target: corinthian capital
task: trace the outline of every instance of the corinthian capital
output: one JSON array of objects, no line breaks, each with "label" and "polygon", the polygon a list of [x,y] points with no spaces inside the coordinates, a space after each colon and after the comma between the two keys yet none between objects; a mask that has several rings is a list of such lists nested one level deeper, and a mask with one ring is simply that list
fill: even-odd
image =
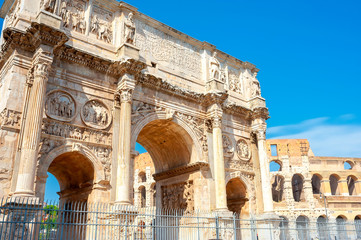
[{"label": "corinthian capital", "polygon": [[37,63],[35,64],[34,65],[34,77],[47,77],[48,75],[49,64],[47,63]]},{"label": "corinthian capital", "polygon": [[131,89],[124,89],[120,90],[120,99],[121,103],[131,103],[132,101],[133,90]]},{"label": "corinthian capital", "polygon": [[257,140],[266,140],[266,129],[264,128],[260,128],[262,129],[258,129],[254,131],[257,137]]}]

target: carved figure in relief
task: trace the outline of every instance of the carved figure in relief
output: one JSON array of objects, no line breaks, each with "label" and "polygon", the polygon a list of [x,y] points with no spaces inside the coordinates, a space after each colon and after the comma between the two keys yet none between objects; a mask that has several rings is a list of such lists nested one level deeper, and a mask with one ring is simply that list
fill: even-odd
[{"label": "carved figure in relief", "polygon": [[74,101],[71,96],[67,93],[60,91],[54,91],[56,92],[51,92],[48,96],[46,104],[46,112],[49,117],[54,118],[60,120],[64,120],[71,119],[74,115],[75,109],[75,105]]},{"label": "carved figure in relief", "polygon": [[240,139],[237,143],[237,154],[240,159],[245,160],[249,160],[250,156],[250,151],[248,145],[246,141],[242,139]]},{"label": "carved figure in relief", "polygon": [[211,78],[219,80],[220,78],[220,63],[217,58],[216,59],[217,54],[215,51],[210,59],[210,74]]},{"label": "carved figure in relief", "polygon": [[91,26],[91,32],[96,33],[98,32],[99,27],[100,23],[97,15],[95,15],[92,17]]},{"label": "carved figure in relief", "polygon": [[84,122],[88,125],[95,127],[101,127],[103,128],[108,126],[110,122],[110,118],[108,109],[100,102],[96,100],[92,100],[88,102],[83,106],[82,114],[82,118]]},{"label": "carved figure in relief", "polygon": [[135,24],[133,18],[133,13],[129,13],[127,20],[125,22],[125,42],[127,43],[134,44],[135,37],[135,33],[136,29]]},{"label": "carved figure in relief", "polygon": [[259,83],[258,81],[253,81],[252,84],[252,94],[251,92],[252,97],[260,96],[261,95]]},{"label": "carved figure in relief", "polygon": [[83,13],[82,13],[78,10],[76,14],[72,15],[74,16],[73,21],[73,30],[75,30],[83,34],[85,33],[86,26],[86,22],[83,16]]},{"label": "carved figure in relief", "polygon": [[42,9],[49,12],[53,13],[55,8],[56,2],[56,0],[44,0],[44,1],[42,5]]},{"label": "carved figure in relief", "polygon": [[228,136],[224,135],[222,137],[223,146],[224,154],[227,155],[233,155],[234,151],[234,149],[232,143],[232,142]]},{"label": "carved figure in relief", "polygon": [[59,15],[62,19],[64,21],[66,17],[67,11],[67,1],[62,1],[60,5],[60,8]]}]

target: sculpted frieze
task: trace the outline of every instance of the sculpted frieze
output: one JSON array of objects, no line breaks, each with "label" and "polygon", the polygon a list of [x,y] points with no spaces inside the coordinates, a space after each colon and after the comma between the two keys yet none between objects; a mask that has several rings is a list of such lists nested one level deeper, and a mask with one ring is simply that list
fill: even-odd
[{"label": "sculpted frieze", "polygon": [[45,112],[48,117],[54,119],[61,121],[66,121],[68,122],[73,120],[75,116],[76,112],[76,104],[74,99],[69,93],[59,90],[55,90],[47,94],[46,102],[45,107]]},{"label": "sculpted frieze", "polygon": [[65,138],[73,139],[81,141],[99,144],[106,145],[111,145],[111,133],[106,132],[78,126],[73,125],[52,120],[44,119],[43,124],[42,132],[45,134],[58,137]]},{"label": "sculpted frieze", "polygon": [[178,67],[179,69],[183,69],[191,72],[194,76],[199,78],[201,73],[201,59],[200,50],[196,47],[188,43],[183,41],[152,27],[141,21],[135,20],[136,31],[135,36],[135,45],[139,47],[142,55],[150,55],[159,62],[164,64]]},{"label": "sculpted frieze", "polygon": [[[60,4],[60,9],[59,7],[58,15],[62,18],[63,22],[63,27],[79,32],[83,34],[85,33],[87,23],[85,18],[85,14],[86,2],[82,0],[71,0],[73,1],[66,0],[62,0]],[[46,10],[51,12],[55,12],[51,8],[48,10],[44,8]],[[50,2],[54,1],[55,3],[55,0],[45,0],[46,2]]]},{"label": "sculpted frieze", "polygon": [[160,107],[157,107],[151,104],[139,101],[133,101],[132,108],[132,119],[131,121],[132,125],[143,119],[148,115],[152,113],[157,112],[165,111],[165,109]]},{"label": "sculpted frieze", "polygon": [[242,74],[240,73],[238,73],[234,70],[230,70],[229,73],[229,90],[232,91],[242,94]]},{"label": "sculpted frieze", "polygon": [[111,123],[111,114],[108,108],[104,103],[99,100],[91,100],[87,102],[86,102],[82,108],[81,115],[82,121],[83,119],[84,124],[90,127],[98,129],[104,129],[108,127]]},{"label": "sculpted frieze", "polygon": [[88,146],[98,159],[99,159],[103,166],[105,176],[105,180],[110,180],[111,166],[111,149],[110,147],[106,147],[94,146],[88,145]]},{"label": "sculpted frieze", "polygon": [[184,121],[188,122],[189,125],[193,130],[198,138],[198,139],[202,145],[202,148],[204,152],[207,152],[208,151],[208,147],[206,133],[207,128],[206,127],[206,121],[196,117],[184,114],[185,113],[176,112],[175,116],[180,119],[184,120]]},{"label": "sculpted frieze", "polygon": [[251,172],[253,171],[253,167],[252,163],[248,161],[248,162],[237,159],[229,159],[225,161],[225,168],[228,169],[240,170],[244,171]]},{"label": "sculpted frieze", "polygon": [[103,41],[107,43],[111,43],[113,38],[112,22],[113,20],[113,13],[109,12],[104,9],[97,6],[93,6],[93,12],[91,18],[90,33],[94,34],[97,38],[98,39]]},{"label": "sculpted frieze", "polygon": [[236,150],[238,158],[241,160],[247,161],[250,160],[251,154],[250,148],[248,142],[244,139],[239,139],[237,142],[236,146]]},{"label": "sculpted frieze", "polygon": [[0,122],[1,126],[6,126],[10,127],[19,128],[20,127],[21,113],[17,111],[12,110],[5,108],[0,114]]},{"label": "sculpted frieze", "polygon": [[194,211],[194,198],[193,200],[194,192],[193,181],[191,180],[189,181],[175,184],[164,186],[161,187],[162,191],[162,207],[168,209],[183,209],[187,211]]}]

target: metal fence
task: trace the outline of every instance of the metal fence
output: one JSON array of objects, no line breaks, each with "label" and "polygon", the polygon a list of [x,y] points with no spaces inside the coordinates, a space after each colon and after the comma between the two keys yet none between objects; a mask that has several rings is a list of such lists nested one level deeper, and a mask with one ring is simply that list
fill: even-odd
[{"label": "metal fence", "polygon": [[290,222],[276,218],[258,219],[240,219],[238,215],[225,212],[208,212],[149,208],[137,208],[133,207],[100,203],[91,204],[84,202],[53,203],[53,202],[41,203],[36,200],[27,198],[17,199],[2,199],[0,209],[0,240],[8,240],[19,239],[30,240],[91,239],[102,240],[119,240],[123,239],[132,240],[161,240],[165,239],[176,240],[203,240],[218,239],[227,240],[250,239],[273,239],[278,240],[295,239],[333,239],[361,239],[361,225],[356,223],[338,222],[314,222],[302,221]]}]

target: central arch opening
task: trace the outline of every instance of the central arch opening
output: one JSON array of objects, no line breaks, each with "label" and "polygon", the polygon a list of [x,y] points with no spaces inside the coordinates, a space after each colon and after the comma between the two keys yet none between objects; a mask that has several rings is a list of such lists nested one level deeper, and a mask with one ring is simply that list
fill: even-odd
[{"label": "central arch opening", "polygon": [[[145,196],[147,204],[155,206],[159,208],[174,208],[192,211],[194,210],[193,199],[193,186],[192,173],[186,173],[177,170],[188,165],[197,159],[196,152],[194,148],[193,140],[186,130],[174,121],[158,119],[150,122],[142,128],[137,138],[136,142],[142,146],[147,152],[140,155],[135,158],[134,168],[134,175],[137,186],[139,190],[135,189],[135,202],[140,202],[137,200]],[[139,187],[144,185],[146,193],[141,192]]]}]

